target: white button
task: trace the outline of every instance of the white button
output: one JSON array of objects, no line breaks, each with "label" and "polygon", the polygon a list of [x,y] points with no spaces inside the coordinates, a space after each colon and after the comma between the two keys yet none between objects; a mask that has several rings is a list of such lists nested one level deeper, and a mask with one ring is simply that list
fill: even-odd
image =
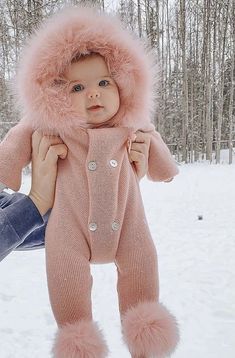
[{"label": "white button", "polygon": [[115,221],[112,223],[112,228],[115,232],[116,231],[118,230],[120,226],[119,222]]},{"label": "white button", "polygon": [[92,231],[96,231],[97,229],[97,224],[93,222],[94,223],[89,223],[89,230]]},{"label": "white button", "polygon": [[110,165],[115,168],[116,166],[117,168],[118,163],[115,159],[111,159],[113,160],[110,160]]},{"label": "white button", "polygon": [[90,161],[88,164],[88,169],[92,171],[96,170],[97,166],[96,162],[94,161]]}]

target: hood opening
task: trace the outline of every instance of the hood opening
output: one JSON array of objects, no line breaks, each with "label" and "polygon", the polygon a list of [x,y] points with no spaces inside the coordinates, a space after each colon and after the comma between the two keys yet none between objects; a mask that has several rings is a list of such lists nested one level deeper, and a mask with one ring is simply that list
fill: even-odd
[{"label": "hood opening", "polygon": [[89,55],[98,54],[104,58],[110,72],[118,87],[120,96],[120,107],[116,115],[102,126],[129,126],[138,129],[150,122],[155,108],[155,96],[157,67],[154,55],[148,45],[127,30],[116,15],[107,14],[92,8],[82,7],[72,7],[60,11],[44,22],[38,30],[31,36],[22,52],[16,78],[17,85],[15,90],[17,106],[22,107],[22,113],[26,120],[33,122],[34,127],[42,127],[46,130],[71,131],[76,127],[78,118],[71,105],[63,77],[63,72],[71,63]]}]

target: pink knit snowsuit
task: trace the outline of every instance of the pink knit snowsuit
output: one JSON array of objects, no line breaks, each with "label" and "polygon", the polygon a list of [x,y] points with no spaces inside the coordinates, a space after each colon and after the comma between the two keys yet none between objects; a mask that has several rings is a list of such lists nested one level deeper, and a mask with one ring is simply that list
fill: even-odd
[{"label": "pink knit snowsuit", "polygon": [[[22,168],[31,160],[31,135],[34,129],[40,129],[46,134],[59,134],[68,148],[67,159],[59,162],[54,206],[50,216],[46,232],[46,261],[49,292],[52,308],[60,329],[55,343],[54,352],[56,358],[99,357],[106,357],[107,350],[100,332],[92,320],[91,298],[92,278],[90,271],[90,263],[102,263],[115,262],[118,274],[118,293],[124,338],[133,357],[162,357],[173,351],[178,339],[178,332],[174,317],[159,302],[157,259],[156,252],[146,220],[135,169],[128,159],[127,143],[135,131],[140,130],[151,133],[148,176],[151,180],[164,181],[176,175],[178,170],[166,146],[150,121],[154,111],[154,97],[155,75],[154,56],[143,43],[121,27],[119,20],[114,17],[86,8],[72,8],[63,11],[45,22],[33,36],[25,47],[16,80],[16,94],[22,109],[23,119],[10,131],[0,146],[0,181],[14,190],[19,190]],[[67,89],[60,80],[64,71],[78,53],[86,54],[96,52],[103,56],[118,86],[120,95],[120,109],[113,119],[99,128],[86,127],[72,107]]]}]

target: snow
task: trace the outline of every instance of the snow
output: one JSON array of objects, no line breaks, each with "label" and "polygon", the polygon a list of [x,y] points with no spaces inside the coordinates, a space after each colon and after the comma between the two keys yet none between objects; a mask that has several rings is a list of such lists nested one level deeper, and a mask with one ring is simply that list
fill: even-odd
[{"label": "snow", "polygon": [[[235,180],[235,165],[210,165],[205,163],[181,165],[180,174],[172,183],[152,183],[145,179],[140,183],[148,221],[158,251],[161,293],[161,300],[178,319],[181,333],[181,340],[176,352],[170,358],[233,358],[235,347],[235,200],[234,184]],[[27,252],[15,252],[8,256],[0,265],[0,358],[49,358],[56,326],[49,304],[46,281],[44,250]],[[94,282],[92,295],[94,319],[99,322],[110,348],[110,358],[126,358],[130,356],[122,340],[118,310],[118,304],[116,292],[116,272],[113,264],[91,266]],[[28,193],[30,177],[24,176],[23,191]],[[204,220],[198,220],[198,215],[202,215]]]}]

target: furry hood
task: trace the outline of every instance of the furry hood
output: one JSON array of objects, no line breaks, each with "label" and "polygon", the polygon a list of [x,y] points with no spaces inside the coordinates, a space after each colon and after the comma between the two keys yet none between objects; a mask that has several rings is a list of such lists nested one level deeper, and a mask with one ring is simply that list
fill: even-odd
[{"label": "furry hood", "polygon": [[80,6],[63,9],[45,21],[41,25],[28,40],[22,52],[13,89],[16,96],[18,109],[20,107],[24,120],[31,122],[34,128],[40,128],[45,131],[57,134],[71,130],[80,125],[78,117],[72,107],[66,85],[61,85],[60,78],[71,61],[77,54],[88,54],[92,52],[98,53],[104,57],[112,76],[118,85],[120,96],[120,108],[113,121],[112,125],[130,127],[137,129],[148,127],[154,114],[157,70],[153,53],[149,46],[125,29],[117,16],[105,13],[95,8],[85,7]]}]

